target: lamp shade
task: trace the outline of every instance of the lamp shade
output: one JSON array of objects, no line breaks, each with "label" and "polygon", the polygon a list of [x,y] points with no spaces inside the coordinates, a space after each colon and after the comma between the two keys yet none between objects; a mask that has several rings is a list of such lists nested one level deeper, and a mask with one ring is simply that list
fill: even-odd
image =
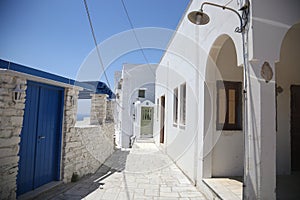
[{"label": "lamp shade", "polygon": [[202,11],[193,11],[189,13],[188,16],[189,21],[190,21],[194,24],[199,25],[203,25],[207,24],[210,20],[209,16],[207,14]]}]

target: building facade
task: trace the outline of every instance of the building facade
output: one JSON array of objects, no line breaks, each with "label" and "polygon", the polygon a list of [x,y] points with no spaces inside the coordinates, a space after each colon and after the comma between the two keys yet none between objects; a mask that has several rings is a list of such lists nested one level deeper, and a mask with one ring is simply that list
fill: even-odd
[{"label": "building facade", "polygon": [[[149,132],[149,134],[144,134],[149,136],[151,131],[147,131],[154,126],[148,125],[152,123],[153,119],[154,108],[152,109],[149,107],[154,107],[155,85],[155,76],[157,65],[145,64],[142,65],[138,64],[124,64],[123,67],[122,72],[116,72],[115,77],[116,81],[115,82],[116,92],[115,90],[116,98],[115,118],[116,128],[116,142],[118,146],[126,148],[130,147],[132,143],[136,138],[141,136],[141,131]],[[144,101],[148,105],[142,106]]]},{"label": "building facade", "polygon": [[[297,156],[299,152],[299,130],[297,124],[299,124],[299,104],[296,100],[299,96],[299,75],[300,69],[297,60],[299,56],[300,26],[299,2],[291,0],[287,1],[250,1],[250,4],[245,1],[230,1],[227,6],[232,8],[242,15],[242,23],[248,22],[243,33],[234,32],[241,25],[236,13],[210,5],[203,5],[203,11],[209,14],[211,20],[208,24],[200,26],[191,23],[188,18],[189,13],[199,9],[204,1],[191,1],[156,71],[156,77],[155,96],[157,107],[155,111],[154,130],[160,130],[154,139],[193,182],[201,187],[205,178],[242,176],[244,185],[243,190],[244,199],[276,199],[276,175],[285,175],[295,171],[299,171],[299,160]],[[250,5],[248,13],[244,11],[238,11],[243,5]],[[219,1],[214,3],[224,5],[229,1]]]},{"label": "building facade", "polygon": [[[62,181],[66,182],[70,182],[73,176],[80,177],[96,171],[104,161],[108,157],[113,153],[114,149],[113,135],[114,133],[114,125],[112,121],[107,119],[112,119],[112,112],[106,110],[107,106],[107,94],[95,94],[91,97],[94,103],[93,108],[99,108],[96,110],[92,110],[91,114],[98,123],[81,126],[75,126],[78,94],[83,88],[77,85],[75,81],[73,80],[0,59],[0,107],[1,111],[0,118],[0,172],[1,176],[0,191],[0,199],[15,199],[23,196],[24,198],[37,189],[42,187],[46,189]],[[99,126],[101,119],[103,123]]]}]

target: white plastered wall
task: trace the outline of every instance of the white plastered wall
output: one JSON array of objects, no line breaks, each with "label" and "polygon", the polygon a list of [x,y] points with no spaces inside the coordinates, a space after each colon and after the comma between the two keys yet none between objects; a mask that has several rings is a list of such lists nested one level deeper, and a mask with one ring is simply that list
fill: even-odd
[{"label": "white plastered wall", "polygon": [[[217,80],[210,80],[209,88],[213,104],[213,108],[212,113],[205,113],[212,117],[212,126],[210,130],[214,135],[214,139],[213,143],[216,143],[212,147],[212,170],[211,175],[214,177],[237,176],[242,176],[243,172],[244,150],[243,131],[218,131],[216,128],[216,117],[217,111],[216,98],[217,94],[216,89],[216,81],[220,80],[242,82],[243,80],[243,69],[237,66],[236,58],[236,54],[234,45],[231,39],[227,38],[224,42],[220,49],[215,63],[216,67],[211,66],[215,74],[212,76]],[[219,76],[215,73],[220,73]],[[211,76],[208,73],[207,76]]]},{"label": "white plastered wall", "polygon": [[[122,75],[123,81],[121,95],[122,101],[121,99],[122,104],[121,115],[121,144],[123,148],[128,148],[130,143],[130,138],[134,132],[134,124],[135,120],[134,113],[135,115],[134,103],[139,100],[141,101],[148,100],[154,102],[155,86],[155,76],[157,65],[145,64],[141,65],[135,64],[124,64],[123,66]],[[145,93],[145,98],[138,98],[138,90],[142,88],[146,90]]]},{"label": "white plastered wall", "polygon": [[[274,73],[274,63],[279,60],[279,55],[281,42],[288,29],[300,19],[299,4],[297,0],[280,1],[267,0],[263,1],[251,1],[251,16],[248,36],[248,40],[250,67],[248,103],[247,106],[251,112],[248,116],[247,124],[252,125],[246,130],[256,139],[250,141],[251,150],[247,153],[250,163],[250,170],[248,175],[249,181],[247,184],[248,198],[275,199],[275,185],[276,181],[275,172],[275,149],[276,145],[275,130],[275,86],[274,77],[269,83],[265,83],[260,74],[261,67],[264,61],[269,61]],[[191,82],[187,90],[187,105],[192,106],[192,102],[188,102],[192,90],[197,98],[194,109],[187,110],[187,116],[196,116],[197,125],[190,122],[192,127],[197,131],[197,137],[193,140],[192,147],[177,160],[173,158],[178,164],[181,169],[194,181],[201,181],[203,177],[210,177],[211,173],[210,169],[209,162],[203,162],[204,158],[209,150],[203,145],[203,141],[209,143],[210,140],[207,134],[207,127],[205,127],[205,101],[207,97],[204,95],[205,76],[207,68],[208,53],[219,36],[226,34],[233,40],[237,55],[237,65],[240,66],[243,62],[242,39],[241,34],[234,33],[234,29],[239,25],[239,21],[237,17],[234,13],[214,7],[205,6],[205,11],[210,15],[211,19],[210,23],[204,26],[199,27],[192,24],[187,20],[187,15],[190,11],[199,10],[200,6],[203,1],[193,1],[187,11],[184,15],[175,35],[161,61],[157,74],[156,89],[156,98],[159,98],[162,94],[166,95],[166,140],[171,139],[177,135],[185,135],[192,134],[185,131],[175,130],[172,125],[172,107],[172,95],[167,95],[167,89],[158,85],[160,84],[172,90],[175,85],[171,85],[172,81],[180,82],[191,79],[194,74],[194,82]],[[171,56],[169,52],[175,52],[194,66],[197,67],[193,70],[189,69]],[[227,5],[237,10],[242,6],[239,1],[232,1]],[[176,69],[181,76],[166,76],[166,74]],[[190,42],[181,39],[182,35],[195,41],[199,46],[194,45]],[[186,148],[178,144],[174,143],[178,151],[184,152]],[[219,4],[225,4],[229,1],[212,1]],[[167,147],[167,154],[172,154]],[[197,130],[198,125],[202,128]]]},{"label": "white plastered wall", "polygon": [[[232,39],[237,51],[237,65],[242,64],[242,40],[241,35],[234,32],[235,28],[239,25],[239,20],[235,15],[229,12],[224,12],[219,9],[208,7],[205,10],[212,16],[210,24],[202,27],[196,26],[189,22],[186,15],[191,11],[199,9],[201,1],[193,1],[188,10],[183,17],[180,25],[158,67],[156,77],[156,99],[163,95],[166,95],[165,105],[166,103],[165,132],[165,150],[170,156],[192,181],[197,182],[201,181],[206,172],[203,166],[203,155],[205,152],[203,143],[205,130],[204,125],[205,112],[204,95],[204,91],[206,67],[209,51],[212,47],[215,41],[220,35],[227,34]],[[187,124],[184,128],[173,124],[173,89],[180,86],[182,82],[187,82],[187,109],[186,120]],[[159,130],[159,118],[154,123],[155,130]],[[240,6],[234,1],[228,5],[237,8]],[[159,143],[159,134],[157,131],[156,142]],[[154,116],[160,116],[156,112]]]},{"label": "white plastered wall", "polygon": [[290,104],[291,100],[290,85],[300,85],[300,67],[299,63],[300,41],[300,22],[289,29],[289,30],[284,38],[282,43],[279,62],[276,63],[276,82],[278,87],[280,86],[283,90],[277,97],[277,144],[276,142],[277,150],[277,174],[290,174],[291,166],[291,139],[290,134],[291,106]]}]

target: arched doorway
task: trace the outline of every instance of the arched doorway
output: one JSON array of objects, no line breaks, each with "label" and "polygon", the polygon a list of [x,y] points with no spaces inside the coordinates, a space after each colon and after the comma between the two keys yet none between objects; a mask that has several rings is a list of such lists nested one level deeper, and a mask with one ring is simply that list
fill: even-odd
[{"label": "arched doorway", "polygon": [[[300,66],[299,62],[300,52],[300,23],[297,23],[290,28],[283,39],[280,51],[280,60],[276,64],[276,109],[277,113],[276,120],[277,121],[276,159],[278,179],[277,180],[277,189],[278,187],[277,197],[280,198],[280,196],[295,198],[300,198],[300,194],[298,189],[292,186],[300,185],[300,125]],[[291,191],[286,193],[281,193],[285,190]]]},{"label": "arched doorway", "polygon": [[299,107],[300,99],[296,100],[299,96],[300,78],[300,67],[299,63],[300,49],[300,22],[290,28],[283,40],[280,53],[280,61],[276,64],[277,104],[277,172],[280,174],[288,174],[292,171],[300,171],[300,132],[298,124],[300,124],[300,119],[298,116],[300,113],[297,112]]},{"label": "arched doorway", "polygon": [[207,130],[207,134],[211,133],[213,140],[210,155],[211,153],[211,177],[218,177],[239,176],[243,176],[243,160],[244,154],[242,126],[242,99],[241,95],[243,75],[243,68],[237,66],[236,52],[234,44],[231,38],[226,35],[222,35],[215,42],[210,52],[211,60],[209,60],[207,64],[206,81],[207,88],[205,96],[210,97],[206,102],[211,111],[205,112],[210,122],[205,123],[210,127]]},{"label": "arched doorway", "polygon": [[[237,57],[235,45],[232,39],[227,35],[220,35],[212,46],[206,68],[206,74],[205,105],[205,127],[204,150],[204,178],[221,178],[237,177],[241,181],[243,176],[244,156],[244,142],[242,122],[243,111],[242,98],[243,71],[242,67],[237,66]],[[238,186],[240,190],[239,194],[242,198],[242,183],[239,181]]]}]

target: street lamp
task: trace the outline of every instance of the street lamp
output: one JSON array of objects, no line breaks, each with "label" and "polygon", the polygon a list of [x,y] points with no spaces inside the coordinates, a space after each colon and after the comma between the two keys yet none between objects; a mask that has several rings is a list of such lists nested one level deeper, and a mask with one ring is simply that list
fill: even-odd
[{"label": "street lamp", "polygon": [[245,200],[246,198],[246,193],[245,189],[247,182],[247,178],[246,174],[248,174],[248,171],[249,157],[245,154],[249,152],[249,146],[248,142],[249,142],[246,125],[247,117],[247,102],[246,104],[247,96],[247,81],[248,59],[248,54],[247,50],[246,45],[248,39],[245,35],[245,30],[248,23],[249,9],[250,5],[249,0],[246,0],[246,2],[243,7],[238,10],[243,12],[242,13],[242,17],[239,12],[234,9],[229,7],[209,2],[203,2],[201,5],[200,10],[196,11],[193,11],[188,14],[188,18],[191,23],[198,25],[204,25],[208,24],[210,20],[209,16],[205,13],[204,14],[203,9],[204,5],[207,5],[221,8],[224,10],[228,10],[233,12],[238,16],[240,23],[240,24],[235,30],[235,32],[240,33],[242,34],[243,54],[243,66],[244,64],[243,71],[243,92],[244,96],[243,100],[244,106],[244,112],[243,127],[245,151],[244,166],[243,196]]},{"label": "street lamp", "polygon": [[[206,25],[210,20],[209,16],[205,13],[204,14],[203,9],[204,5],[208,5],[218,7],[223,9],[224,10],[228,10],[234,12],[239,17],[240,23],[240,27],[237,27],[234,32],[243,33],[244,31],[248,21],[249,7],[249,2],[247,1],[245,5],[241,8],[238,10],[243,11],[244,11],[243,17],[234,9],[229,7],[213,3],[209,2],[203,2],[201,6],[199,11],[193,11],[188,14],[188,18],[193,24],[200,25]],[[244,20],[244,24],[243,22]]]}]

